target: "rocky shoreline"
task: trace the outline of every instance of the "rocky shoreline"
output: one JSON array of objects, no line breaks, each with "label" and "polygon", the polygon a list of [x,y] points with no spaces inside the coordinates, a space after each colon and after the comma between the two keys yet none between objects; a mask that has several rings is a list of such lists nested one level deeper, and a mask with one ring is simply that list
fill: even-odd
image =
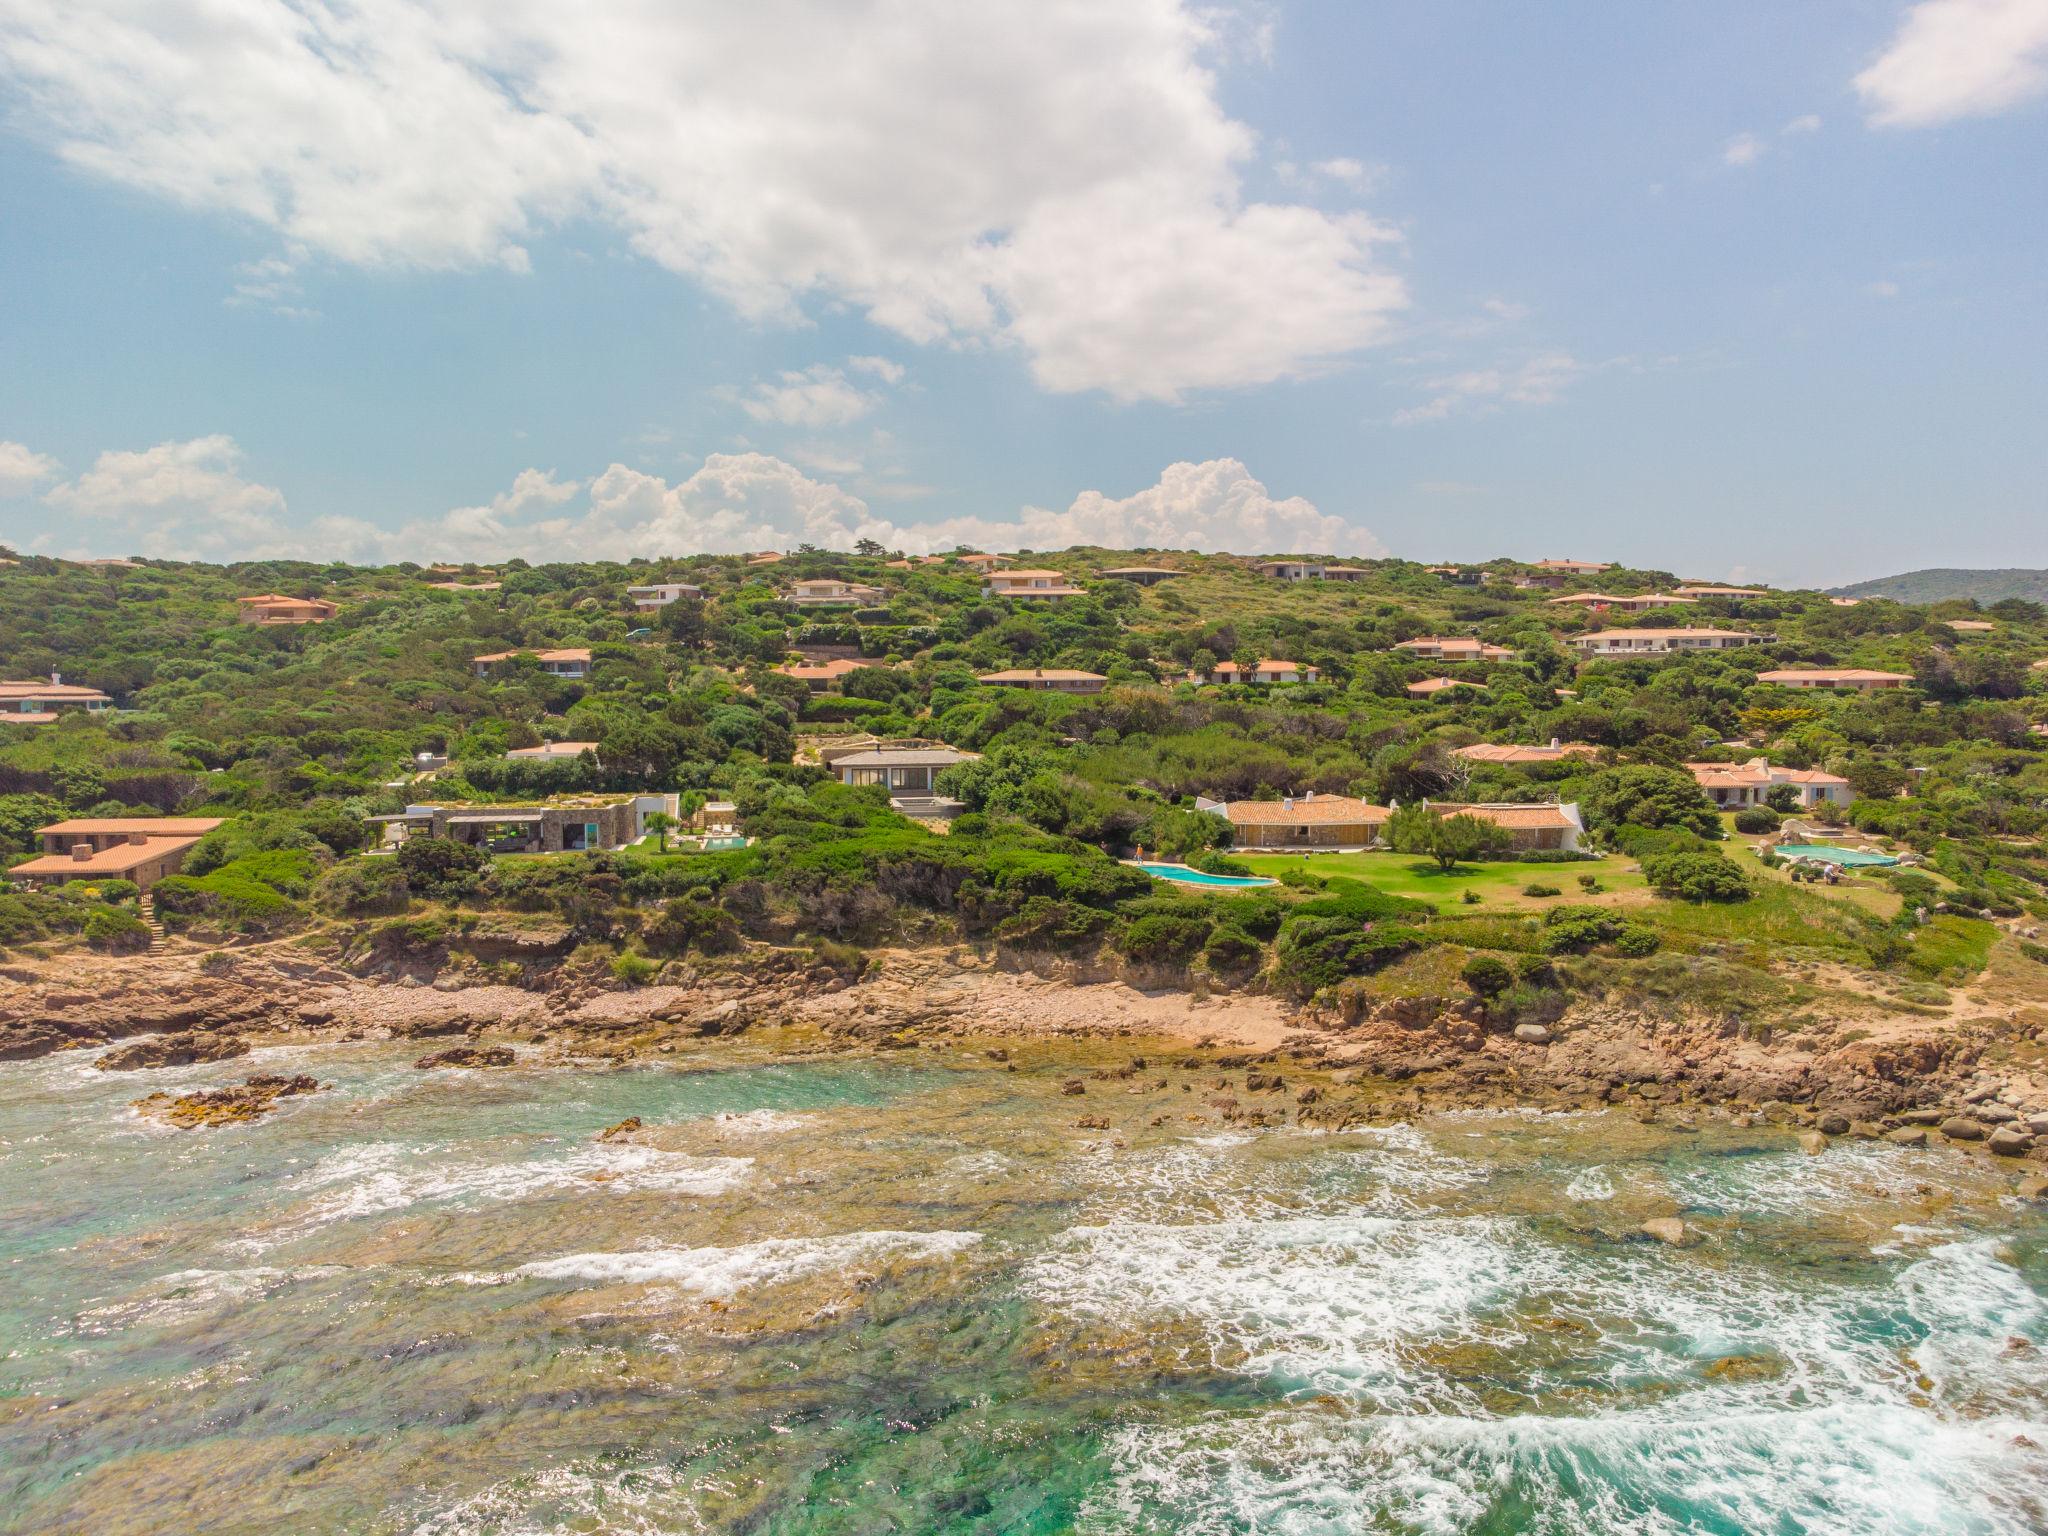
[{"label": "rocky shoreline", "polygon": [[[1244,1074],[1207,1106],[1223,1119],[1248,1123],[1327,1122],[1369,1107],[1375,1115],[1456,1108],[1613,1106],[1681,1130],[1705,1112],[1777,1123],[1820,1139],[1846,1135],[1915,1146],[1937,1144],[2048,1168],[2048,1080],[2017,1057],[2008,1020],[1903,1019],[1885,1030],[1812,1028],[1787,1041],[1760,1040],[1734,1020],[1640,1013],[1602,1003],[1577,1004],[1549,1026],[1494,1025],[1478,998],[1391,998],[1367,1010],[1291,1010],[1270,995],[1141,990],[1123,981],[1040,973],[955,949],[887,951],[859,981],[796,953],[780,952],[746,965],[672,973],[669,984],[633,987],[563,968],[529,974],[523,987],[460,974],[363,974],[277,951],[218,959],[82,957],[0,968],[0,1061],[127,1042],[97,1059],[104,1070],[140,1070],[235,1058],[259,1046],[326,1040],[443,1040],[419,1066],[506,1066],[512,1043],[529,1047],[519,1058],[587,1065],[657,1055],[679,1043],[773,1027],[803,1036],[806,1050],[874,1052],[997,1042],[1167,1041],[1188,1051],[1176,1065]],[[1285,1093],[1248,1085],[1290,1071],[1314,1075],[1323,1086]]]}]

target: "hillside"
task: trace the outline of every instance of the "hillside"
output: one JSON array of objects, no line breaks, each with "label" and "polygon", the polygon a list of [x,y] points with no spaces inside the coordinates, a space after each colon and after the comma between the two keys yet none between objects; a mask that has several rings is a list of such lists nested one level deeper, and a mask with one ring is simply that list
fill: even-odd
[{"label": "hillside", "polygon": [[1831,594],[1861,598],[1885,598],[1905,603],[1920,604],[1966,599],[1986,604],[2014,598],[2048,603],[2048,570],[2020,568],[1984,569],[1929,568],[1834,588]]}]

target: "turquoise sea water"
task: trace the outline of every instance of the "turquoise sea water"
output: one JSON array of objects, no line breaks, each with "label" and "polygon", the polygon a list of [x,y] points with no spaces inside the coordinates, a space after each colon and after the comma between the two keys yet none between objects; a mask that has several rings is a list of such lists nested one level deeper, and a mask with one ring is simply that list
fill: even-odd
[{"label": "turquoise sea water", "polygon": [[[1064,1096],[1060,1083],[1109,1057],[1018,1050],[1016,1072],[967,1050],[903,1052],[878,1061],[772,1061],[759,1045],[716,1043],[647,1067],[418,1073],[393,1045],[312,1046],[157,1074],[97,1074],[82,1053],[0,1066],[0,1521],[6,1532],[745,1533],[1645,1533],[2033,1534],[2048,1524],[2048,1229],[1986,1161],[1849,1142],[1808,1158],[1778,1132],[1713,1126],[1688,1136],[1608,1114],[1461,1113],[1341,1135],[1219,1127],[1205,1102],[1225,1072],[1159,1065]],[[252,1126],[210,1133],[159,1130],[125,1108],[148,1088],[211,1086],[259,1070],[311,1071],[335,1086]],[[1701,1237],[1683,1250],[1641,1240],[1640,1220],[1676,1207]],[[647,1125],[634,1141],[596,1142],[594,1133],[631,1114]]]}]

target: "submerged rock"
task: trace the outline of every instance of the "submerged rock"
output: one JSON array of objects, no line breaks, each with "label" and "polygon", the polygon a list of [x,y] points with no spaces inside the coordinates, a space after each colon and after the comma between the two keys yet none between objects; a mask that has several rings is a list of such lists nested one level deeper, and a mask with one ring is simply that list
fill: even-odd
[{"label": "submerged rock", "polygon": [[1928,1142],[1928,1130],[1922,1126],[1905,1126],[1886,1133],[1885,1140],[1898,1145],[1909,1147],[1925,1147]]},{"label": "submerged rock", "polygon": [[233,1058],[247,1054],[250,1048],[244,1038],[231,1034],[182,1032],[143,1038],[107,1051],[94,1062],[96,1069],[108,1071],[151,1069],[189,1065]]},{"label": "submerged rock", "polygon": [[643,1122],[639,1116],[632,1116],[606,1128],[597,1134],[596,1141],[609,1142],[622,1139],[631,1133],[640,1130]]},{"label": "submerged rock", "polygon": [[484,1068],[510,1066],[516,1062],[516,1053],[508,1047],[463,1045],[430,1054],[416,1060],[413,1065],[421,1070],[443,1067]]},{"label": "submerged rock", "polygon": [[251,1122],[270,1112],[278,1099],[311,1093],[323,1087],[310,1075],[285,1076],[257,1074],[240,1084],[176,1097],[160,1090],[134,1102],[134,1107],[146,1114],[180,1128],[214,1127]]},{"label": "submerged rock", "polygon": [[1688,1240],[1688,1230],[1682,1219],[1675,1217],[1656,1217],[1643,1222],[1640,1231],[1668,1245],[1682,1245]]}]

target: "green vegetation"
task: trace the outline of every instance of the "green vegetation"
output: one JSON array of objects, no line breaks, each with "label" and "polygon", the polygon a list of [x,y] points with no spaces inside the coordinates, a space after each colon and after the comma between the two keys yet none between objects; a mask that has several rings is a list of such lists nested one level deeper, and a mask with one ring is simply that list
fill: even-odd
[{"label": "green vegetation", "polygon": [[[113,693],[120,709],[0,736],[0,860],[29,857],[37,828],[65,815],[206,814],[228,818],[155,893],[171,932],[227,944],[331,924],[351,947],[408,955],[525,941],[556,957],[592,945],[618,981],[640,982],[678,956],[734,956],[761,942],[801,947],[846,970],[879,944],[956,941],[1059,952],[1297,992],[1456,980],[1471,957],[1575,955],[1609,987],[1697,961],[1733,996],[1789,957],[1814,956],[1927,984],[1965,981],[1987,963],[1998,917],[2048,917],[2048,752],[2030,727],[2048,720],[2048,615],[2021,595],[1835,606],[1813,591],[1698,603],[1688,621],[1753,628],[1763,642],[1735,651],[1580,662],[1568,642],[1586,628],[1632,622],[1552,606],[1514,562],[1488,562],[1481,586],[1449,586],[1409,561],[1371,561],[1358,582],[1275,583],[1233,557],[1079,550],[1031,557],[1076,577],[1087,595],[1044,606],[985,598],[971,569],[805,550],[768,569],[732,557],[467,569],[499,590],[451,595],[423,569],[274,562],[102,569],[31,557],[0,570],[0,677],[62,673]],[[735,801],[747,848],[667,853],[662,837],[624,853],[493,859],[459,843],[414,838],[396,857],[364,855],[373,817],[423,798],[509,801],[565,791],[658,791]],[[1312,792],[1400,802],[1385,852],[1304,857],[1232,850],[1230,824],[1194,800],[1273,799]],[[883,792],[832,783],[810,748],[860,733],[944,742],[982,755],[941,777],[968,809],[943,837],[892,812]],[[1920,855],[1923,866],[1816,888],[1726,854],[1724,821],[1753,838],[1790,813]],[[0,891],[0,945],[134,942],[133,891]],[[1769,809],[1717,814],[1684,764],[1755,757],[1846,776],[1857,803],[1796,812],[1796,789],[1773,789]],[[1555,801],[1579,804],[1597,858],[1518,856],[1490,822],[1421,804]],[[1759,671],[1802,664],[1876,667],[1910,674],[1914,687],[1877,695],[1796,694],[1757,680]],[[1166,889],[1117,861],[1138,849],[1203,869],[1279,877],[1268,892]],[[234,622],[235,595],[271,589],[339,603],[332,623],[274,630]],[[1286,657],[1321,669],[1315,685],[1275,688],[1193,682],[1222,658]],[[872,608],[821,617],[786,601],[789,581],[821,575],[870,582],[887,592]],[[1109,679],[1095,696],[982,687],[980,674],[1017,666],[1081,668]],[[1469,634],[1517,653],[1500,665],[1420,661],[1391,647],[1425,633]],[[820,694],[773,669],[801,646],[876,661]],[[1494,1009],[1540,1018],[1566,983],[1481,970]],[[1558,739],[1596,752],[1523,766],[1460,757],[1460,746]],[[520,656],[475,675],[474,655],[568,645],[592,652],[589,677],[567,680]],[[646,618],[623,597],[629,583],[695,582],[707,595]],[[1153,589],[1097,580],[1096,571],[1137,558],[1185,573]],[[1669,587],[1671,573],[1611,569],[1586,584],[1614,594]],[[1416,701],[1406,684],[1437,672],[1485,685]],[[592,741],[595,751],[548,761],[505,755],[547,741]],[[1974,615],[1998,626],[1980,635],[1950,627]],[[449,760],[421,781],[417,755]]]}]

